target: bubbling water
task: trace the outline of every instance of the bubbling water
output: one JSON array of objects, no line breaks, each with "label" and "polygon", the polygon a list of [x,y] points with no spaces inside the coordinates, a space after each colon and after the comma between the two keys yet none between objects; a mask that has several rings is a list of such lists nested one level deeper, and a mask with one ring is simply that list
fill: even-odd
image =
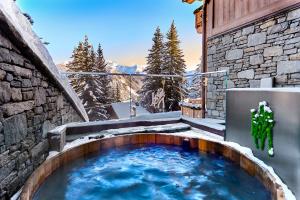
[{"label": "bubbling water", "polygon": [[257,179],[249,175],[232,162],[220,156],[208,154],[203,154],[196,151],[186,151],[179,147],[153,145],[139,147],[135,146],[119,148],[96,154],[77,160],[55,171],[42,185],[34,196],[34,200],[97,200],[101,199],[106,200],[224,200],[246,200],[261,199],[266,200],[271,199],[271,195]]}]

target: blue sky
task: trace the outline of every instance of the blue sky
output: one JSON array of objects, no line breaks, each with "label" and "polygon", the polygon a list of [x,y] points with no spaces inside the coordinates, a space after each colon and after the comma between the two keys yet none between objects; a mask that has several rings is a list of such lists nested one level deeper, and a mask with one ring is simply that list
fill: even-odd
[{"label": "blue sky", "polygon": [[193,67],[200,62],[201,48],[201,35],[198,35],[194,27],[194,17],[193,12],[199,4],[190,5],[181,3],[181,0],[17,0],[17,1],[23,12],[29,13],[35,22],[33,27],[37,34],[50,44],[48,48],[55,62],[60,63],[68,60],[74,47],[85,35],[89,36],[91,42],[96,46],[99,41],[103,48],[106,59],[125,65],[131,65],[135,64],[142,65],[146,64],[146,58],[149,48],[151,48],[153,34],[157,26],[160,26],[163,32],[167,32],[172,21],[175,21],[180,36],[181,46],[185,55],[185,59],[189,67]]}]

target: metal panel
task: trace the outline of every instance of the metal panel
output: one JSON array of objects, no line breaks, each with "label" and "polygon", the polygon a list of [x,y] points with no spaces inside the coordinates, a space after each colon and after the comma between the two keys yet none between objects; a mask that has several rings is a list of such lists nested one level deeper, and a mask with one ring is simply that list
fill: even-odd
[{"label": "metal panel", "polygon": [[[251,148],[255,156],[262,160],[267,164],[272,166],[275,171],[296,195],[296,199],[300,199],[300,90],[291,91],[291,89],[258,89],[257,91],[252,89],[232,89],[227,91],[227,97],[226,106],[227,110],[226,117],[226,133],[225,140],[236,142],[243,146]],[[256,149],[253,142],[251,134],[251,116],[250,109],[257,108],[260,101],[267,101],[274,112],[274,119],[276,122],[273,133],[274,148],[275,156],[272,158],[268,157],[267,148],[264,152]]]}]

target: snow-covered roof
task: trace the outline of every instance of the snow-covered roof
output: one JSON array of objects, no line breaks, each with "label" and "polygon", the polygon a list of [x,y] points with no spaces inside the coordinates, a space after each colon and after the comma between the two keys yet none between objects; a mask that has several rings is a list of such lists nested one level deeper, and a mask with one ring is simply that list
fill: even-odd
[{"label": "snow-covered roof", "polygon": [[[114,103],[113,102],[112,107],[116,114],[119,119],[130,118],[130,102],[122,102],[118,103]],[[137,116],[141,115],[150,114],[146,109],[140,106],[135,106],[136,108],[136,114]]]},{"label": "snow-covered roof", "polygon": [[32,29],[31,25],[27,18],[26,18],[13,0],[0,0],[0,16],[2,24],[9,33],[11,39],[15,42],[22,52],[31,57],[34,61],[39,63],[39,65],[50,77],[54,79],[60,88],[66,95],[68,99],[74,106],[74,107],[84,120],[88,121],[88,117],[84,108],[80,100],[74,90],[70,86],[66,77],[63,77],[53,61],[52,58],[42,42]]}]

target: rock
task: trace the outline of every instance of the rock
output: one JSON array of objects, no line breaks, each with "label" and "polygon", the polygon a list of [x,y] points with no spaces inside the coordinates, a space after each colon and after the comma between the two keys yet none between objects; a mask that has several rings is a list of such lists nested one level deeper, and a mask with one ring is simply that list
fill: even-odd
[{"label": "rock", "polygon": [[238,78],[243,79],[253,79],[254,77],[254,70],[253,69],[249,69],[249,70],[242,71],[237,74]]},{"label": "rock", "polygon": [[45,81],[41,81],[43,82],[41,83],[42,87],[47,88],[48,88],[49,84]]},{"label": "rock", "polygon": [[8,49],[12,49],[12,45],[10,41],[4,37],[3,38],[2,34],[0,34],[0,46],[1,46]]},{"label": "rock", "polygon": [[291,73],[295,73],[300,72],[300,61],[280,61],[282,62],[278,62],[277,69],[277,75],[282,75]]},{"label": "rock", "polygon": [[271,46],[273,47],[269,47],[264,50],[264,57],[279,56],[283,55],[283,50],[282,46]]},{"label": "rock", "polygon": [[3,121],[4,130],[5,144],[8,146],[12,145],[10,144],[15,144],[19,142],[25,138],[27,134],[27,124],[26,115],[24,114],[19,114],[21,115],[16,115],[11,117]]},{"label": "rock", "polygon": [[56,104],[57,110],[61,110],[64,106],[64,100],[62,95],[60,95],[57,99]]},{"label": "rock", "polygon": [[276,22],[275,20],[270,20],[272,21],[269,21],[261,25],[260,28],[263,29],[267,28],[274,25]]},{"label": "rock", "polygon": [[216,52],[216,46],[212,46],[208,48],[207,54],[210,55],[217,53]]},{"label": "rock", "polygon": [[288,15],[287,20],[291,20],[295,19],[300,18],[300,9],[295,9],[297,10],[294,10],[288,13]]},{"label": "rock", "polygon": [[47,133],[51,130],[55,128],[55,125],[51,123],[51,122],[47,120],[47,121],[44,122],[42,126],[42,134],[43,138],[46,138],[47,137]]},{"label": "rock", "polygon": [[254,32],[254,26],[249,26],[251,27],[247,27],[242,30],[242,35],[245,35],[243,36],[251,34]]},{"label": "rock", "polygon": [[[42,155],[46,153],[47,153],[47,152],[49,148],[49,144],[47,140],[45,140],[41,142],[34,147],[30,152],[30,154],[34,162],[38,162]],[[33,163],[36,164],[40,164],[38,163]]]},{"label": "rock", "polygon": [[260,88],[260,81],[258,80],[249,80],[250,88]]},{"label": "rock", "polygon": [[23,88],[27,88],[32,87],[32,85],[30,79],[22,79],[22,86]]},{"label": "rock", "polygon": [[295,60],[300,60],[300,53],[295,54],[291,55],[290,55],[289,59],[290,57],[290,60],[294,61]]},{"label": "rock", "polygon": [[20,81],[11,81],[10,85],[13,87],[15,87],[20,88],[22,84]]},{"label": "rock", "polygon": [[283,84],[287,83],[287,75],[279,75],[281,76],[276,76],[275,78],[275,82],[278,84]]},{"label": "rock", "polygon": [[13,101],[22,101],[22,96],[21,89],[17,88],[12,88],[11,90],[12,96],[11,96]]},{"label": "rock", "polygon": [[7,82],[0,82],[0,103],[3,102],[1,103],[6,103],[10,101],[11,97],[11,91],[10,84]]},{"label": "rock", "polygon": [[235,60],[239,59],[243,57],[243,49],[233,49],[235,50],[230,50],[226,52],[226,60]]},{"label": "rock", "polygon": [[268,34],[272,34],[284,31],[288,28],[288,22],[284,22],[284,23],[274,25],[274,26],[268,28]]},{"label": "rock", "polygon": [[42,114],[43,112],[43,107],[35,107],[34,110],[35,113],[38,114]]},{"label": "rock", "polygon": [[33,125],[35,126],[41,124],[42,124],[43,120],[43,116],[41,115],[34,115],[33,120]]},{"label": "rock", "polygon": [[5,116],[10,116],[18,114],[23,112],[26,111],[33,109],[34,105],[34,101],[26,101],[24,102],[14,103],[4,104],[2,107],[3,112]]},{"label": "rock", "polygon": [[26,78],[31,78],[32,76],[32,71],[28,69],[19,67],[17,66],[13,66],[14,72],[14,73],[16,76],[20,76]]},{"label": "rock", "polygon": [[9,82],[13,81],[13,75],[9,73],[7,73],[6,76],[6,80]]},{"label": "rock", "polygon": [[219,111],[213,110],[212,112],[212,116],[217,117],[221,116],[220,115]]},{"label": "rock", "polygon": [[34,98],[36,106],[40,106],[46,103],[46,92],[44,88],[38,87],[40,88],[36,88],[34,91]]},{"label": "rock", "polygon": [[264,59],[262,55],[261,54],[257,54],[257,55],[250,56],[250,64],[252,65],[256,65],[263,64],[264,63]]},{"label": "rock", "polygon": [[300,42],[300,36],[298,37],[292,37],[292,38],[285,41],[285,43],[286,45],[291,44],[295,44]]},{"label": "rock", "polygon": [[40,85],[41,84],[41,80],[38,78],[33,77],[31,80],[32,80],[32,86],[35,87]]},{"label": "rock", "polygon": [[0,62],[9,63],[11,62],[10,55],[10,53],[8,49],[5,49],[0,47]]},{"label": "rock", "polygon": [[3,129],[3,125],[0,121],[0,133],[1,133]]},{"label": "rock", "polygon": [[19,54],[15,53],[17,52],[11,51],[10,52],[10,58],[12,63],[20,66],[24,66],[24,57]]},{"label": "rock", "polygon": [[293,48],[295,49],[289,49],[284,51],[284,54],[287,55],[296,54],[297,52],[297,48]]},{"label": "rock", "polygon": [[233,36],[229,35],[227,35],[223,37],[222,40],[223,45],[229,44],[233,42]]},{"label": "rock", "polygon": [[34,96],[32,91],[27,91],[29,92],[25,92],[21,93],[23,94],[23,100],[27,101],[28,100],[33,100],[33,96]]},{"label": "rock", "polygon": [[4,80],[4,79],[6,76],[6,72],[2,70],[0,70],[0,81]]},{"label": "rock", "polygon": [[264,32],[260,33],[258,33],[252,34],[248,36],[248,47],[253,46],[254,46],[266,43],[266,33]]}]

